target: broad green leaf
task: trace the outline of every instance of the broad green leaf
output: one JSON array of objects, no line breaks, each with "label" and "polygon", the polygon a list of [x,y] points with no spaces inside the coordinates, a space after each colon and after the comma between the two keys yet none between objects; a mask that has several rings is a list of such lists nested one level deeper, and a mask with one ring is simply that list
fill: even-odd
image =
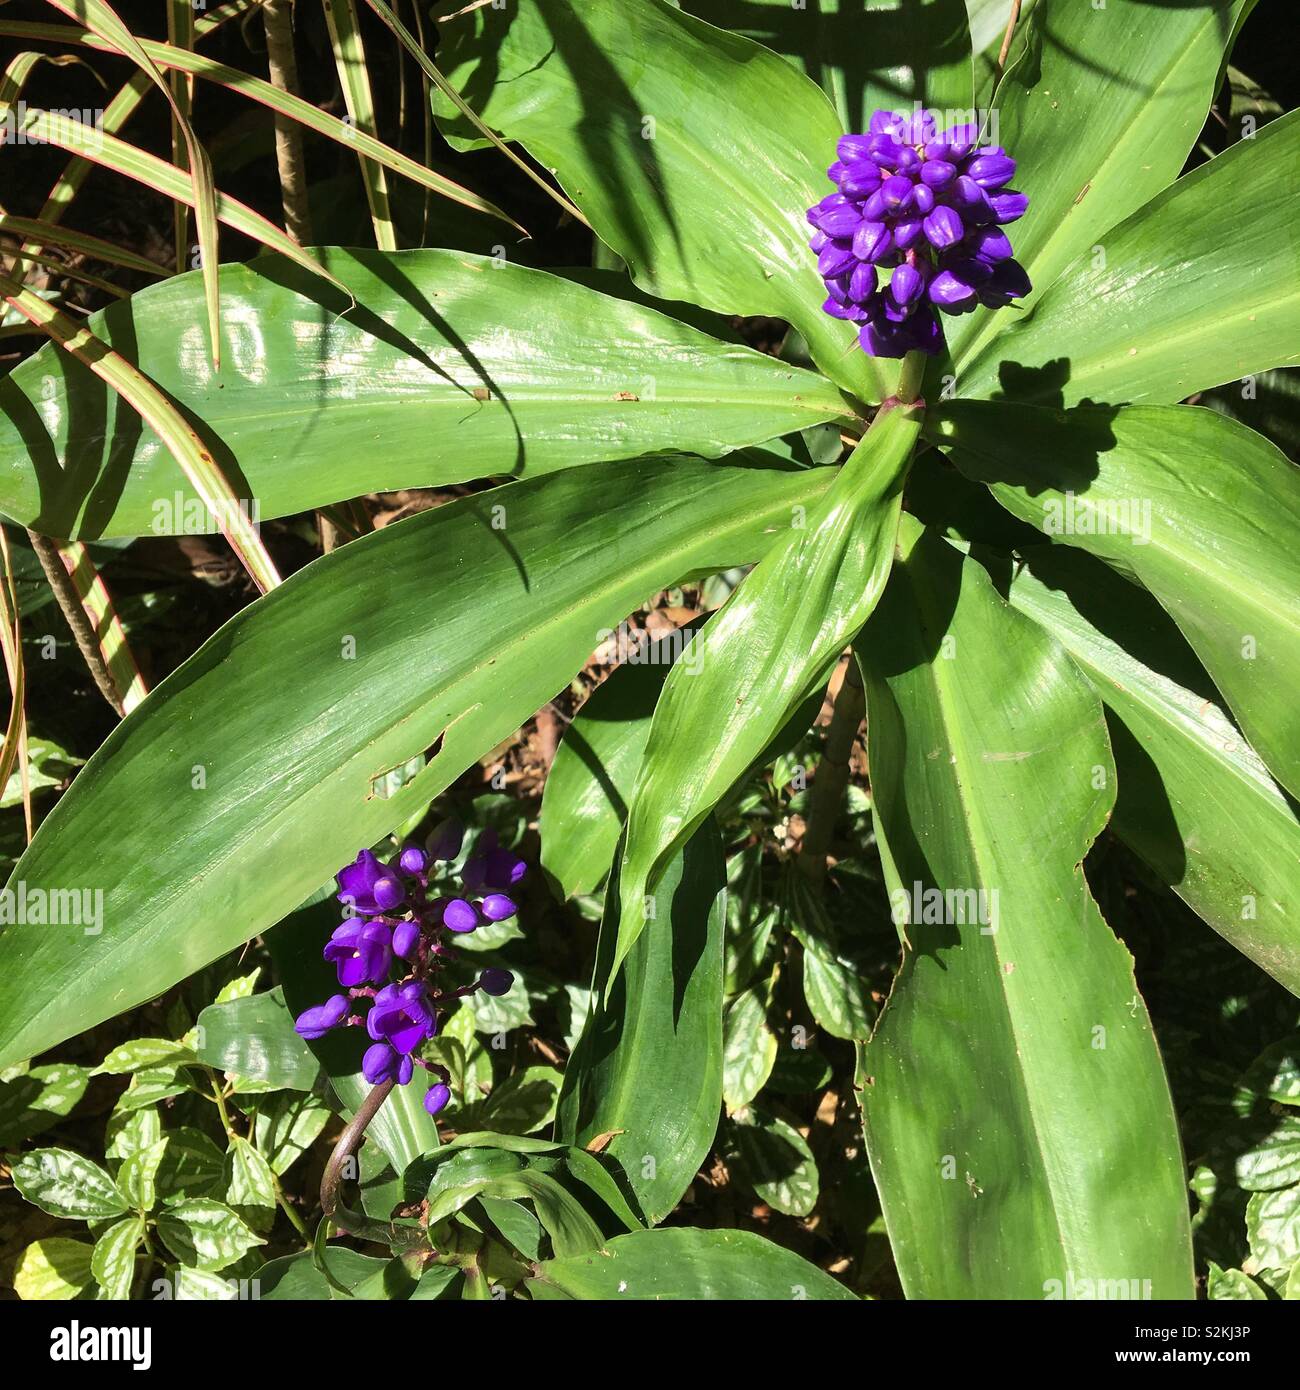
[{"label": "broad green leaf", "polygon": [[834,1036],[847,1040],[865,1039],[869,1035],[876,1013],[865,982],[866,970],[842,949],[835,927],[820,895],[799,872],[790,875],[786,888],[785,914],[788,925],[802,946],[803,990],[809,1009],[819,1026]]},{"label": "broad green leaf", "polygon": [[14,1146],[46,1129],[71,1113],[86,1091],[90,1069],[70,1063],[51,1063],[32,1068],[22,1075],[0,1083],[0,1146]]},{"label": "broad green leaf", "polygon": [[556,1068],[545,1066],[532,1066],[514,1074],[494,1087],[486,1098],[459,1112],[458,1124],[492,1129],[501,1132],[523,1134],[533,1133],[549,1124],[554,1117],[562,1075]]},{"label": "broad green leaf", "polygon": [[1110,813],[1115,773],[1100,700],[1065,652],[1035,625],[1003,604],[982,567],[909,519],[900,536],[903,557],[879,610],[856,644],[867,688],[873,813],[894,909],[906,942],[903,964],[870,1042],[859,1050],[858,1085],[872,1167],[902,1285],[909,1297],[1058,1297],[1071,1280],[1146,1280],[1132,1296],[1191,1297],[1194,1289],[1183,1166],[1171,1099],[1128,953],[1114,938],[1089,894],[1080,863]]},{"label": "broad green leaf", "polygon": [[969,110],[972,102],[972,55],[965,0],[818,0],[797,4],[789,0],[684,0],[682,8],[706,21],[742,34],[777,52],[818,83],[831,99],[846,130],[865,131],[871,114],[878,109],[912,112],[914,102],[943,111]]},{"label": "broad green leaf", "polygon": [[855,1296],[839,1282],[799,1256],[751,1232],[666,1228],[617,1236],[589,1257],[550,1260],[539,1265],[537,1280],[530,1285],[536,1295],[538,1283],[551,1286],[570,1297],[587,1300],[677,1300],[710,1301],[853,1300]]},{"label": "broad green leaf", "polygon": [[[669,667],[678,659],[690,657],[688,644],[694,629],[687,627],[640,645],[628,637],[620,665],[593,691],[564,732],[546,779],[539,821],[543,868],[567,898],[594,892],[607,877],[626,814],[626,804],[633,791],[650,728],[651,717]],[[618,642],[619,632],[605,639]]]},{"label": "broad green leaf", "polygon": [[768,1024],[766,1014],[771,985],[761,981],[737,997],[728,1008],[725,1018],[723,1058],[723,1095],[729,1112],[749,1104],[764,1086],[774,1066],[778,1050],[778,1040]]},{"label": "broad green leaf", "polygon": [[[274,256],[221,268],[223,368],[215,374],[204,357],[201,283],[196,274],[180,275],[89,318],[88,328],[134,363],[170,400],[201,421],[204,437],[251,520],[265,520],[374,491],[449,483],[490,476],[529,477],[579,465],[674,449],[709,457],[848,414],[840,394],[826,379],[739,345],[723,343],[657,311],[540,271],[455,251],[331,251],[318,253],[358,302]],[[92,372],[51,343],[0,381],[0,511],[51,536],[112,536],[216,531],[221,520],[206,507],[157,437]]]},{"label": "broad green leaf", "polygon": [[[1143,206],[1176,178],[1200,131],[1220,80],[1227,42],[1236,21],[1255,0],[1191,0],[1167,5],[1125,0],[1099,6],[1088,0],[1038,0],[1015,46],[1005,81],[998,87],[988,139],[1003,146],[1019,163],[1013,186],[1029,195],[1029,210],[1009,229],[1016,252],[1040,298],[1075,256],[1088,252],[1107,230]],[[992,354],[1019,360],[995,339],[1022,310],[997,313],[985,310],[944,323],[964,395],[971,391],[962,368],[992,339]],[[1072,322],[1068,342],[1075,343],[1076,325]]]},{"label": "broad green leaf", "polygon": [[559,1182],[548,1174],[531,1168],[526,1168],[517,1173],[486,1180],[478,1190],[490,1196],[530,1201],[539,1220],[551,1238],[553,1249],[558,1257],[579,1256],[599,1248],[603,1240],[602,1233],[580,1202]]},{"label": "broad green leaf", "polygon": [[13,1184],[24,1198],[51,1215],[67,1219],[98,1220],[116,1217],[126,1212],[127,1204],[110,1175],[95,1163],[81,1155],[65,1149],[46,1148],[25,1153],[12,1167]]},{"label": "broad green leaf", "polygon": [[143,1217],[133,1215],[118,1221],[99,1237],[94,1248],[91,1264],[93,1274],[105,1298],[115,1301],[129,1300],[135,1272],[135,1254],[144,1235],[145,1225]]},{"label": "broad green leaf", "polygon": [[[541,1227],[535,1216],[519,1202],[482,1196],[480,1203],[492,1224],[507,1242],[526,1259],[537,1260],[540,1255]],[[417,1297],[431,1297],[433,1294],[418,1294]]]},{"label": "broad green leaf", "polygon": [[[1300,181],[1300,113],[1290,113],[1190,173],[1077,256],[1027,315],[987,344],[959,373],[962,396],[996,396],[1033,403],[1074,405],[1082,401],[1173,403],[1201,390],[1300,360],[1300,280],[1295,273],[1300,234],[1287,191]],[[1147,18],[1177,11],[1142,5]],[[1080,134],[1072,119],[1071,140]]]},{"label": "broad green leaf", "polygon": [[13,1287],[19,1298],[28,1301],[76,1300],[93,1280],[91,1267],[92,1247],[84,1242],[57,1237],[36,1242],[26,1247],[16,1262],[13,1273]]},{"label": "broad green leaf", "polygon": [[268,992],[212,1005],[200,1014],[198,1023],[203,1035],[197,1054],[209,1066],[270,1085],[304,1092],[312,1090],[320,1068],[303,1039],[294,1031],[293,1020],[284,1003],[282,991],[278,987]]},{"label": "broad green leaf", "polygon": [[161,1212],[158,1218],[158,1235],[183,1266],[209,1272],[219,1271],[232,1264],[249,1250],[265,1243],[226,1204],[208,1199],[189,1199]]},{"label": "broad green leaf", "polygon": [[269,1262],[257,1272],[261,1298],[273,1301],[346,1301],[360,1285],[381,1271],[388,1261],[380,1257],[365,1255],[344,1246],[330,1246],[328,1256],[330,1272],[342,1289],[335,1289],[320,1270],[316,1268],[309,1253],[287,1256]]},{"label": "broad green leaf", "polygon": [[761,1200],[779,1212],[800,1217],[809,1216],[816,1206],[819,1192],[819,1172],[812,1152],[803,1136],[784,1119],[752,1103],[730,1115],[728,1133],[739,1154],[743,1176]]},{"label": "broad green leaf", "polygon": [[655,929],[641,934],[618,975],[609,981],[617,930],[618,894],[611,886],[599,937],[593,985],[595,999],[581,1037],[565,1069],[556,1138],[583,1147],[601,1135],[614,1134],[603,1151],[621,1164],[646,1220],[655,1225],[673,1211],[709,1151],[716,1133],[722,1098],[722,935],[725,912],[725,877],[719,833],[713,821],[706,822],[669,866],[653,894]]},{"label": "broad green leaf", "polygon": [[226,1158],[226,1182],[225,1201],[233,1207],[261,1207],[274,1208],[276,1204],[276,1184],[273,1172],[266,1158],[247,1140],[238,1135],[231,1139]]},{"label": "broad green leaf", "polygon": [[[290,912],[340,867],[428,801],[563,688],[606,630],[658,589],[688,576],[756,559],[799,508],[815,506],[833,469],[796,472],[651,459],[609,468],[576,470],[465,498],[402,521],[325,556],[234,617],[115,729],[41,826],[14,873],[30,889],[104,883],[104,931],[93,938],[17,923],[0,934],[0,1066],[36,1053],[158,993]],[[430,748],[438,750],[423,771],[389,798],[372,795],[373,780]],[[508,530],[492,527],[491,505],[504,507]],[[291,1012],[327,996],[296,1000],[285,984]],[[70,1016],[65,991],[76,985],[78,1010]]]},{"label": "broad green leaf", "polygon": [[921,421],[919,409],[899,407],[880,413],[825,495],[760,561],[731,600],[693,637],[690,661],[671,669],[655,712],[638,782],[630,805],[621,871],[622,906],[615,971],[645,924],[641,903],[668,858],[713,809],[829,672],[841,651],[870,615],[892,565],[903,483]]},{"label": "broad green leaf", "polygon": [[[805,210],[833,190],[825,175],[842,128],[831,104],[812,82],[761,45],[702,23],[661,0],[536,0],[504,11],[486,5],[441,22],[443,73],[488,126],[550,168],[604,243],[624,259],[637,282],[654,294],[733,314],[774,316],[788,321],[804,336],[823,371],[864,400],[881,401],[893,383],[885,368],[858,350],[854,328],[823,313],[825,293],[810,249]],[[484,144],[481,136],[449,100],[439,95],[433,106],[444,133],[461,149]],[[444,0],[439,11],[464,9],[453,0]]]},{"label": "broad green leaf", "polygon": [[1093,682],[1106,707],[1118,773],[1118,791],[1112,823],[1113,831],[1211,926],[1294,993],[1300,995],[1300,929],[1294,914],[1300,870],[1300,824],[1293,806],[1223,710],[1218,695],[1175,626],[1154,599],[1085,554],[1054,549],[1034,555],[1010,585],[1009,602],[1052,634]]},{"label": "broad green leaf", "polygon": [[1300,469],[1260,435],[1212,412],[1185,407],[1078,408],[1067,412],[992,403],[958,402],[946,407],[936,428],[945,437],[951,458],[967,476],[987,484],[1004,507],[1063,543],[1090,550],[1149,589],[1174,618],[1264,761],[1291,793],[1300,793],[1300,710],[1293,693],[1300,681],[1300,556],[1291,541],[1300,527]]}]

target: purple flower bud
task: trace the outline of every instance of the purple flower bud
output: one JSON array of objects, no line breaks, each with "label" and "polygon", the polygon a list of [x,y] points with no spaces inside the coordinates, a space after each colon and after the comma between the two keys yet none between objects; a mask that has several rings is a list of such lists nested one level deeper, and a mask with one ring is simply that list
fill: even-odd
[{"label": "purple flower bud", "polygon": [[483,883],[488,888],[501,890],[508,889],[517,883],[524,877],[527,866],[524,860],[510,851],[501,849],[495,849],[487,855]]},{"label": "purple flower bud", "polygon": [[322,952],[326,960],[336,964],[339,982],[344,986],[351,987],[382,979],[387,973],[392,961],[392,931],[383,921],[367,921],[361,918],[349,918],[336,928]]},{"label": "purple flower bud", "polygon": [[818,270],[823,278],[828,278],[839,274],[851,268],[855,258],[848,242],[842,242],[831,240],[823,249],[818,258]]},{"label": "purple flower bud", "polygon": [[376,1085],[389,1080],[403,1086],[409,1082],[413,1073],[413,1064],[410,1057],[401,1055],[387,1042],[381,1041],[375,1043],[365,1051],[362,1062],[362,1074],[370,1084]]},{"label": "purple flower bud", "polygon": [[488,994],[494,996],[500,996],[506,994],[513,986],[514,978],[511,972],[500,968],[490,967],[483,970],[479,982],[482,989]]},{"label": "purple flower bud", "polygon": [[862,220],[859,224],[853,236],[852,247],[855,256],[865,262],[877,262],[892,249],[892,237],[884,222]]},{"label": "purple flower bud", "polygon": [[498,893],[493,893],[486,896],[480,904],[480,909],[484,917],[493,922],[505,920],[515,915],[518,909],[516,903],[506,895]]},{"label": "purple flower bud", "polygon": [[971,161],[968,167],[969,176],[983,188],[992,190],[1000,188],[1009,182],[1014,175],[1016,168],[1016,161],[1001,152],[983,154]]},{"label": "purple flower bud", "polygon": [[829,195],[817,208],[810,211],[809,218],[817,228],[832,238],[851,237],[861,221],[861,213],[855,205],[842,194]]},{"label": "purple flower bud", "polygon": [[903,175],[894,175],[883,182],[881,186],[881,194],[887,207],[900,213],[910,209],[913,203],[913,182]]},{"label": "purple flower bud", "polygon": [[924,280],[922,275],[912,264],[903,263],[894,269],[888,288],[888,293],[895,304],[900,308],[904,308],[911,304],[920,296],[924,289]]},{"label": "purple flower bud", "polygon": [[996,226],[978,228],[969,237],[967,244],[972,252],[981,259],[991,263],[1012,258],[1013,250],[1009,237]]},{"label": "purple flower bud", "polygon": [[392,948],[395,955],[404,959],[409,959],[415,952],[418,946],[420,938],[420,931],[418,922],[408,920],[403,920],[394,927],[392,939]]},{"label": "purple flower bud", "polygon": [[896,222],[893,231],[893,240],[895,248],[900,251],[906,251],[915,243],[921,234],[923,223],[921,218],[911,218]]},{"label": "purple flower bud", "polygon": [[451,1090],[445,1083],[435,1083],[426,1092],[423,1103],[426,1110],[431,1116],[435,1116],[444,1109],[451,1099]]},{"label": "purple flower bud", "polygon": [[956,211],[946,206],[938,206],[924,221],[923,226],[926,238],[935,248],[944,248],[955,244],[960,241],[965,231],[962,219]]},{"label": "purple flower bud", "polygon": [[342,869],[336,877],[340,890],[337,896],[341,902],[351,905],[359,914],[370,915],[391,910],[405,900],[405,889],[397,875],[379,861],[370,850],[362,850],[355,862]]},{"label": "purple flower bud", "polygon": [[851,166],[839,181],[839,186],[842,193],[852,199],[867,199],[878,191],[881,180],[880,170],[873,164],[862,163]]},{"label": "purple flower bud", "polygon": [[398,866],[401,871],[410,875],[418,875],[424,872],[428,863],[428,858],[424,850],[417,846],[406,846],[399,855]]},{"label": "purple flower bud", "polygon": [[936,200],[933,190],[927,184],[922,183],[915,186],[913,192],[913,199],[915,211],[922,216],[928,215],[934,209]]},{"label": "purple flower bud", "polygon": [[470,902],[460,898],[453,898],[445,904],[442,916],[443,925],[453,932],[460,933],[472,932],[479,924],[478,914]]},{"label": "purple flower bud", "polygon": [[974,307],[976,300],[976,291],[974,286],[951,269],[943,269],[935,276],[928,289],[928,294],[931,301],[941,308],[953,311],[960,306]]},{"label": "purple flower bud", "polygon": [[366,1020],[367,1031],[374,1040],[388,1042],[400,1053],[407,1054],[436,1032],[436,1017],[428,996],[427,986],[422,981],[411,981],[403,985],[392,984],[378,991]]},{"label": "purple flower bud", "polygon": [[965,160],[975,146],[978,139],[978,126],[971,124],[953,128],[943,136],[950,153],[946,156],[958,162]]},{"label": "purple flower bud", "polygon": [[988,281],[980,289],[981,302],[991,308],[1003,307],[1006,303],[1029,294],[1032,287],[1027,274],[1019,263],[1012,259],[1003,261],[996,265]]},{"label": "purple flower bud", "polygon": [[866,302],[876,290],[877,274],[875,265],[864,262],[856,266],[850,275],[847,294],[847,298],[857,305]]},{"label": "purple flower bud", "polygon": [[989,195],[989,201],[998,224],[1005,224],[1019,219],[1027,209],[1028,197],[1022,193],[1010,190],[1003,191]]},{"label": "purple flower bud", "polygon": [[935,158],[928,158],[921,170],[921,178],[927,186],[935,189],[944,187],[955,178],[957,171],[955,164],[943,159]]},{"label": "purple flower bud", "polygon": [[332,996],[322,1004],[308,1008],[299,1015],[295,1023],[295,1032],[307,1039],[317,1039],[339,1024],[349,1012],[350,1002],[348,998],[340,993]]},{"label": "purple flower bud", "polygon": [[438,861],[454,860],[460,854],[464,833],[462,825],[454,819],[444,819],[430,833],[426,839],[426,849],[431,860]]}]

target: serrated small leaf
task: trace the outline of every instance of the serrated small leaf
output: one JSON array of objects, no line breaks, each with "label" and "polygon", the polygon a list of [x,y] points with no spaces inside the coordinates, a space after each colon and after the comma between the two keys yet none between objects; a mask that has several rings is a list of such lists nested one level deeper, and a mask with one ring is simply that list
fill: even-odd
[{"label": "serrated small leaf", "polygon": [[224,1156],[214,1142],[198,1129],[182,1127],[168,1132],[165,1137],[166,1149],[156,1174],[157,1195],[169,1204],[195,1197],[206,1197],[220,1189],[224,1167]]},{"label": "serrated small leaf", "polygon": [[1250,1247],[1252,1271],[1257,1274],[1269,1269],[1289,1269],[1300,1257],[1300,1185],[1276,1191],[1253,1193],[1247,1205],[1246,1222],[1247,1236]]},{"label": "serrated small leaf", "polygon": [[221,1202],[202,1198],[183,1201],[164,1211],[158,1217],[158,1233],[167,1247],[185,1267],[211,1272],[226,1268],[249,1250],[266,1242],[255,1234],[237,1214]]},{"label": "serrated small leaf", "polygon": [[1236,1175],[1239,1186],[1245,1190],[1255,1192],[1273,1191],[1300,1183],[1300,1117],[1285,1114],[1269,1135],[1254,1147],[1238,1157],[1236,1161]]},{"label": "serrated small leaf", "polygon": [[544,1127],[554,1118],[562,1075],[556,1068],[545,1066],[533,1066],[511,1076],[497,1086],[481,1101],[463,1112],[460,1123],[471,1129],[481,1128],[510,1134],[531,1134]]},{"label": "serrated small leaf", "polygon": [[134,1214],[116,1223],[97,1239],[91,1262],[92,1272],[105,1298],[116,1301],[129,1299],[135,1272],[135,1253],[144,1234],[144,1219]]},{"label": "serrated small leaf", "polygon": [[25,1199],[50,1214],[60,1218],[90,1220],[116,1217],[127,1211],[127,1203],[110,1175],[95,1163],[81,1155],[65,1149],[47,1148],[25,1154],[12,1169],[12,1177],[15,1186]]},{"label": "serrated small leaf", "polygon": [[1209,1266],[1207,1281],[1207,1298],[1212,1301],[1267,1301],[1267,1295],[1256,1281],[1239,1269],[1222,1269],[1212,1262]]},{"label": "serrated small leaf", "polygon": [[760,1198],[777,1211],[800,1217],[809,1215],[816,1205],[819,1193],[819,1174],[811,1149],[795,1128],[783,1119],[756,1105],[750,1105],[737,1110],[731,1117],[731,1135],[740,1158],[742,1175]]},{"label": "serrated small leaf", "polygon": [[[167,1152],[168,1140],[164,1138],[146,1148],[136,1151],[123,1160],[117,1174],[117,1183],[130,1206],[138,1211],[150,1211],[154,1205],[157,1195],[156,1181],[158,1172]],[[152,1112],[144,1111],[138,1113],[147,1114]]]},{"label": "serrated small leaf", "polygon": [[751,1102],[766,1082],[776,1059],[778,1043],[766,1020],[767,987],[760,985],[739,996],[728,1009],[724,1023],[723,1082],[724,1101],[728,1110],[732,1111]]},{"label": "serrated small leaf", "polygon": [[54,1063],[32,1068],[21,1075],[0,1083],[0,1145],[15,1145],[34,1136],[69,1114],[83,1096],[90,1073],[88,1069],[69,1063]]},{"label": "serrated small leaf", "polygon": [[307,1151],[320,1135],[332,1114],[329,1106],[318,1096],[281,1094],[270,1097],[259,1104],[254,1125],[254,1137],[257,1147],[267,1159],[273,1172],[278,1176],[283,1174]]},{"label": "serrated small leaf", "polygon": [[116,1047],[107,1055],[102,1063],[91,1072],[92,1076],[111,1074],[128,1074],[156,1068],[198,1064],[198,1058],[192,1049],[182,1043],[160,1038],[143,1038],[129,1041]]},{"label": "serrated small leaf", "polygon": [[127,1112],[115,1111],[109,1120],[106,1130],[106,1158],[122,1163],[132,1155],[150,1147],[160,1141],[163,1136],[160,1113],[155,1109],[141,1108]]},{"label": "serrated small leaf", "polygon": [[276,1187],[274,1174],[266,1158],[244,1138],[237,1136],[231,1140],[226,1159],[226,1202],[235,1207],[276,1207]]}]

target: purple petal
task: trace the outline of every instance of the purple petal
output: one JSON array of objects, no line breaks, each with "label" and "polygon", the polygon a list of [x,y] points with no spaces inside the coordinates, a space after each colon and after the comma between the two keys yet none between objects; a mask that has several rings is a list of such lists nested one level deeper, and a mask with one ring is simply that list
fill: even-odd
[{"label": "purple petal", "polygon": [[830,278],[850,269],[855,260],[851,247],[845,243],[832,241],[827,244],[818,257],[818,272],[824,278]]},{"label": "purple petal", "polygon": [[852,239],[852,248],[854,255],[862,261],[876,262],[892,249],[892,240],[888,227],[882,221],[861,221]]},{"label": "purple petal", "polygon": [[1016,169],[1016,161],[1004,154],[984,154],[972,160],[968,166],[968,175],[983,188],[993,190],[1000,188],[1011,181]]},{"label": "purple petal", "polygon": [[922,167],[920,177],[926,185],[932,188],[941,188],[950,183],[956,176],[957,170],[954,164],[945,160],[936,158],[928,158]]},{"label": "purple petal", "polygon": [[1028,197],[1022,193],[1010,190],[1003,191],[989,195],[989,201],[999,225],[1009,223],[1021,217],[1027,209]]},{"label": "purple petal", "polygon": [[418,923],[411,921],[403,921],[394,928],[392,942],[392,947],[394,954],[404,959],[409,959],[415,952],[420,939],[420,932]]},{"label": "purple petal", "polygon": [[336,994],[321,1004],[307,1009],[300,1014],[295,1023],[295,1031],[307,1039],[317,1039],[339,1024],[349,1011],[350,1000],[342,994]]},{"label": "purple petal", "polygon": [[934,246],[940,249],[956,244],[964,236],[965,229],[961,216],[954,210],[946,206],[938,206],[924,221],[923,225],[926,238]]},{"label": "purple petal", "polygon": [[478,915],[473,906],[465,899],[455,898],[448,901],[443,911],[443,925],[453,932],[464,933],[473,931],[479,924]]}]

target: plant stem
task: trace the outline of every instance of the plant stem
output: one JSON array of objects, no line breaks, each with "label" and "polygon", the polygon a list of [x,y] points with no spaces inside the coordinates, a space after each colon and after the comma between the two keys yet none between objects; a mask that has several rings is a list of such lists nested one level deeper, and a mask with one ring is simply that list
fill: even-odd
[{"label": "plant stem", "polygon": [[848,662],[834,705],[823,755],[813,780],[808,817],[801,847],[796,863],[803,874],[819,885],[825,877],[828,852],[836,819],[842,806],[849,775],[851,752],[865,711],[865,697],[855,657],[850,650]]},{"label": "plant stem", "polygon": [[[301,245],[309,245],[313,240],[306,183],[301,129],[297,122],[277,112],[274,116],[276,159],[281,188],[286,230]],[[266,37],[269,77],[274,86],[293,95],[298,95],[298,76],[293,37],[292,0],[265,0],[262,9]]]},{"label": "plant stem", "polygon": [[911,404],[917,400],[924,378],[926,366],[929,360],[927,354],[917,350],[908,352],[904,358],[895,398],[898,403],[904,405]]},{"label": "plant stem", "polygon": [[1020,16],[1022,5],[1022,0],[1012,0],[1010,15],[996,63],[998,77],[1000,78],[1004,70],[1016,25]]},{"label": "plant stem", "polygon": [[394,1087],[394,1081],[385,1081],[373,1087],[342,1132],[327,1163],[321,1180],[320,1203],[324,1215],[348,1235],[390,1244],[393,1232],[388,1225],[346,1207],[340,1200],[343,1164],[355,1153],[368,1127]]}]

